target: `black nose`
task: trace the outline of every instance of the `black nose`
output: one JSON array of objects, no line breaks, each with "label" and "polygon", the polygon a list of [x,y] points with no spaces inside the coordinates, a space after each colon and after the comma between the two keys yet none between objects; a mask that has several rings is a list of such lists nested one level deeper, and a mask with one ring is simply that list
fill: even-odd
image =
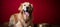
[{"label": "black nose", "polygon": [[29,9],[29,7],[26,7],[26,9]]},{"label": "black nose", "polygon": [[29,7],[26,7],[26,12],[28,12],[29,11]]}]

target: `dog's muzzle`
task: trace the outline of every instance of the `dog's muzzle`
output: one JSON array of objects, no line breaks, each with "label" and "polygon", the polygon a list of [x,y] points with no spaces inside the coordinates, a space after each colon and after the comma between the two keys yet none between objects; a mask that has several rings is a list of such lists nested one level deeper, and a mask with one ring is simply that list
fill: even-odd
[{"label": "dog's muzzle", "polygon": [[29,12],[30,11],[28,6],[27,8],[26,6],[26,12]]},{"label": "dog's muzzle", "polygon": [[23,10],[26,15],[29,16],[32,12],[31,8],[30,7],[26,7],[26,10]]},{"label": "dog's muzzle", "polygon": [[29,20],[31,15],[32,13],[31,7],[25,7],[26,10],[23,10],[26,16],[26,17],[30,17],[29,18],[25,18],[28,20],[25,21]]},{"label": "dog's muzzle", "polygon": [[31,7],[26,7],[26,10],[23,11],[26,12],[31,13],[32,12]]},{"label": "dog's muzzle", "polygon": [[27,8],[22,11],[26,12],[29,12],[29,7],[25,7]]}]

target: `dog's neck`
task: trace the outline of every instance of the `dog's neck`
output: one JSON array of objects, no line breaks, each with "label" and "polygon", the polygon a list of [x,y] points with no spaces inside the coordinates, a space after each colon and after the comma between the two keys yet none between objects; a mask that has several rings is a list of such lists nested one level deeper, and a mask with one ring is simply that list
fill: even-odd
[{"label": "dog's neck", "polygon": [[[28,18],[30,18],[26,21],[24,22],[28,22],[30,19],[31,21],[32,15],[30,12]],[[20,12],[20,13],[23,17],[24,20],[24,18],[25,12]]]}]

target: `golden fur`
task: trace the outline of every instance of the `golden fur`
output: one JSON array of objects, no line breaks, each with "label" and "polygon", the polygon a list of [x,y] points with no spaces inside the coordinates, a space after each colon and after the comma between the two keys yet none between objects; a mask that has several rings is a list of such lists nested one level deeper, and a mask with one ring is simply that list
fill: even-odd
[{"label": "golden fur", "polygon": [[[23,27],[24,26],[24,27],[32,27],[33,26],[33,23],[32,23],[32,17],[28,17],[26,18],[25,12],[24,14],[23,7],[24,7],[23,4],[26,3],[26,5],[30,5],[30,3],[29,2],[25,2],[21,4],[21,6],[18,9],[20,11],[19,13],[16,13],[12,15],[11,14],[10,21],[9,21],[9,26],[13,25],[13,27]],[[29,21],[27,23],[24,21],[28,19]],[[32,8],[31,8],[31,11],[33,8],[32,4],[31,5]],[[31,15],[32,16],[32,14]],[[31,19],[30,19],[31,18]],[[24,19],[25,19],[25,20]]]}]

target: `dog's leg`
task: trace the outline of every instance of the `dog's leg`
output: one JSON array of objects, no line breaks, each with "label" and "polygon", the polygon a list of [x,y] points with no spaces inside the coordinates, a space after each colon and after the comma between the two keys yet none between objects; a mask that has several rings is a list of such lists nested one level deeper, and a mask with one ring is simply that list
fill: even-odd
[{"label": "dog's leg", "polygon": [[10,18],[9,25],[7,26],[12,27],[13,27],[15,23],[14,16],[13,14]]}]

